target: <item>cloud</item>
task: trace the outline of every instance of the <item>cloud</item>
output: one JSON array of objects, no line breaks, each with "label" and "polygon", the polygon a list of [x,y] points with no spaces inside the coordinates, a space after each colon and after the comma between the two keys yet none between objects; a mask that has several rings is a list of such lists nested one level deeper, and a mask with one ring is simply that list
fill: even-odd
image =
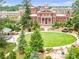
[{"label": "cloud", "polygon": [[16,4],[5,3],[5,4],[2,5],[4,6],[12,6]]},{"label": "cloud", "polygon": [[68,2],[64,2],[63,4],[68,6],[69,4],[70,6],[75,2],[71,1],[66,1]]},{"label": "cloud", "polygon": [[56,2],[54,4],[54,2],[48,5],[57,6],[72,6],[72,5],[74,2],[70,0],[67,1],[63,2],[64,3],[60,2],[62,3]]},{"label": "cloud", "polygon": [[[48,5],[55,6],[71,6],[74,1],[75,0],[31,0],[31,3],[35,6],[44,5],[47,1]],[[4,6],[7,5],[12,6],[18,4],[20,4],[22,0],[5,0],[8,2],[4,4]]]}]

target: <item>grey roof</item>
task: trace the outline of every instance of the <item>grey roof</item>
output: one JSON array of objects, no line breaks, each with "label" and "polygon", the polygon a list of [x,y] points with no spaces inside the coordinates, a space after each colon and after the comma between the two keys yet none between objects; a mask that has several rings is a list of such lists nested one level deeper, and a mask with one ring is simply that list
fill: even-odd
[{"label": "grey roof", "polygon": [[4,28],[2,31],[6,33],[8,33],[12,31],[12,29],[8,28]]}]

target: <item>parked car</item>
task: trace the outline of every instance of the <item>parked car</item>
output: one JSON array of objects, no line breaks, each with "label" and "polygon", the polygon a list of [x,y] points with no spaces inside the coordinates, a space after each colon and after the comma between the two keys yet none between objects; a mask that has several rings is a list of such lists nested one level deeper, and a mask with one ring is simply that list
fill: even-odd
[{"label": "parked car", "polygon": [[63,32],[68,32],[68,28],[67,30],[66,28],[61,31]]}]

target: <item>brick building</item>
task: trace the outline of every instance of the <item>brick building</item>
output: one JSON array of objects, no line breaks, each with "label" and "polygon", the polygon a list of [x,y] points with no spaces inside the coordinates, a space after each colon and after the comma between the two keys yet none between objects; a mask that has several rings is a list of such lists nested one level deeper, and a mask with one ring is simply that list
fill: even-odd
[{"label": "brick building", "polygon": [[[41,9],[42,8],[38,9],[37,7],[31,7],[31,15],[29,16],[31,16],[33,21],[37,20],[38,21],[40,25],[47,26],[48,26],[55,22],[66,22],[71,15],[69,12],[70,12],[72,11],[70,9],[66,10],[67,13],[59,13],[54,10],[49,9],[48,5],[46,5]],[[67,11],[68,11],[68,12],[67,12]]]},{"label": "brick building", "polygon": [[[30,15],[33,21],[33,23],[36,19],[38,23],[42,26],[50,26],[52,23],[57,22],[66,22],[71,15],[72,8],[56,8],[58,9],[54,8],[50,9],[49,8],[47,4],[43,6],[41,7],[43,8],[40,8],[32,6],[31,9],[31,15]],[[24,11],[24,9],[22,8],[20,8],[19,11],[7,11],[9,12],[4,11],[0,12],[0,16],[12,16],[21,17],[23,15]],[[59,10],[60,10],[60,11],[59,12]],[[63,11],[65,12],[62,12]]]}]

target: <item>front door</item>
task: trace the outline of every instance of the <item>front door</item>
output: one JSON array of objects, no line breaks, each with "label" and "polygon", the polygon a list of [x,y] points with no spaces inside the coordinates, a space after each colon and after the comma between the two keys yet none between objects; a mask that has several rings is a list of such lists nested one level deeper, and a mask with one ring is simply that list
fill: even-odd
[{"label": "front door", "polygon": [[47,18],[45,18],[45,24],[47,24]]}]

